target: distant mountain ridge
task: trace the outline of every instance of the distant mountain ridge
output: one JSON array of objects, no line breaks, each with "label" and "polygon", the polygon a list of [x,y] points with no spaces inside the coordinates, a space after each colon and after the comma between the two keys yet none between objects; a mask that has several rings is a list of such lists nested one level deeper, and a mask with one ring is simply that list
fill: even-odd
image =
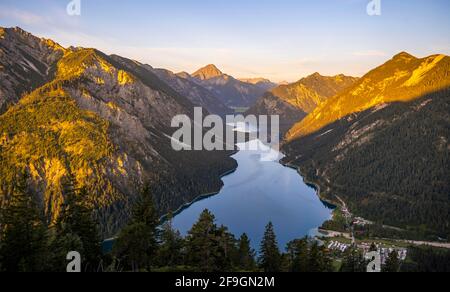
[{"label": "distant mountain ridge", "polygon": [[291,84],[278,86],[272,89],[255,103],[256,104],[250,108],[249,113],[257,114],[276,115],[280,115],[281,131],[285,133],[296,123],[303,119],[309,113],[315,109],[320,104],[326,100],[354,83],[358,78],[340,75],[329,77],[320,75],[318,72],[311,75]]},{"label": "distant mountain ridge", "polygon": [[342,74],[334,76],[323,76],[319,73],[315,73],[291,84],[279,86],[271,90],[274,95],[289,103],[307,113],[311,112],[320,104],[329,98],[332,97],[341,91],[354,84],[359,79],[354,77],[346,76]]},{"label": "distant mountain ridge", "polygon": [[[256,101],[259,98],[268,90],[275,86],[276,84],[264,82],[255,84],[244,82],[224,73],[214,65],[209,65],[198,70],[189,76],[196,82],[210,91],[226,105],[231,108],[251,107]],[[187,77],[184,73],[183,77]]]},{"label": "distant mountain ridge", "polygon": [[250,78],[244,79],[246,78],[240,78],[239,81],[255,85],[267,91],[276,87],[279,85],[273,82],[268,79],[262,78]]},{"label": "distant mountain ridge", "polygon": [[252,84],[265,83],[269,83],[276,84],[265,78],[239,78],[238,80],[243,82]]},{"label": "distant mountain ridge", "polygon": [[188,99],[196,105],[206,109],[209,113],[213,114],[224,115],[232,112],[232,110],[225,105],[221,100],[210,91],[197,83],[189,76],[181,73],[177,74],[165,69],[152,69],[153,72],[162,80],[168,84],[180,94],[187,97]]},{"label": "distant mountain ridge", "polygon": [[435,55],[420,59],[413,56],[407,53],[402,52],[381,66],[373,70],[357,81],[354,85],[337,95],[321,104],[307,117],[292,128],[288,134],[287,139],[290,140],[312,133],[337,120],[351,114],[363,111],[384,103],[388,103],[398,101],[410,101],[425,94],[445,88],[450,85],[450,57],[443,55]]}]

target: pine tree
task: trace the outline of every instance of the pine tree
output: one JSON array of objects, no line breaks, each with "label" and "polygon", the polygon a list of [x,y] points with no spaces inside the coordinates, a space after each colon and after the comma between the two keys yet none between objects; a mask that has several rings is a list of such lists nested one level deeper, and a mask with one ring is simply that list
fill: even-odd
[{"label": "pine tree", "polygon": [[332,260],[327,250],[323,247],[319,246],[316,241],[311,241],[307,238],[299,240],[295,240],[289,243],[288,244],[287,248],[289,259],[289,266],[288,271],[295,272],[333,272]]},{"label": "pine tree", "polygon": [[145,186],[142,191],[140,196],[134,206],[132,212],[132,223],[143,223],[154,231],[156,236],[156,229],[159,224],[159,220],[158,215],[155,204],[154,198],[148,186]]},{"label": "pine tree", "polygon": [[153,237],[154,235],[146,225],[142,223],[134,223],[123,228],[115,242],[113,248],[113,253],[121,264],[128,270],[135,272],[142,271],[150,271],[153,252],[152,247],[154,243]]},{"label": "pine tree", "polygon": [[27,174],[19,174],[15,179],[11,192],[7,195],[9,199],[6,205],[1,211],[1,223],[2,229],[0,251],[0,265],[3,270],[9,272],[37,272],[47,270],[48,244],[48,238],[47,229],[43,222],[43,216],[39,210],[32,193],[27,188]]},{"label": "pine tree", "polygon": [[308,272],[318,272],[322,273],[327,272],[331,272],[333,271],[332,260],[325,248],[318,245],[316,241],[311,245],[310,249],[309,258],[310,271]]},{"label": "pine tree", "polygon": [[[64,272],[68,263],[66,259],[67,254],[71,251],[75,251],[79,252],[82,257],[85,255],[83,244],[81,239],[78,235],[70,233],[59,233],[58,231],[58,235],[54,237],[50,245],[52,253],[51,259],[51,271],[56,272]],[[83,257],[82,259],[82,264],[86,268],[90,267],[85,265],[87,263]]]},{"label": "pine tree", "polygon": [[309,272],[309,257],[308,242],[306,238],[299,240],[295,240],[287,244],[287,250],[290,264],[289,271],[292,272]]},{"label": "pine tree", "polygon": [[256,268],[256,263],[255,261],[256,253],[251,247],[251,243],[246,233],[244,233],[240,238],[238,243],[239,247],[238,251],[239,261],[239,266],[242,270],[247,271],[254,271]]},{"label": "pine tree", "polygon": [[187,252],[189,265],[195,267],[204,272],[213,272],[219,270],[216,260],[219,254],[219,248],[216,239],[217,228],[214,215],[207,210],[204,210],[201,215],[197,223],[193,225],[192,229],[188,232],[187,241]]},{"label": "pine tree", "polygon": [[397,252],[395,250],[391,252],[385,264],[382,268],[382,271],[388,273],[394,273],[399,272],[400,268],[400,263]]},{"label": "pine tree", "polygon": [[321,256],[322,256],[320,249],[316,242],[315,241],[310,248],[308,264],[309,268],[309,272],[313,272],[315,273],[322,272],[322,265],[323,265]]},{"label": "pine tree", "polygon": [[82,257],[82,266],[84,271],[97,271],[100,262],[102,257],[101,242],[101,238],[99,234],[98,225],[94,220],[91,208],[88,207],[86,201],[88,197],[87,189],[83,188],[76,191],[75,184],[75,179],[69,175],[63,186],[63,195],[65,200],[59,218],[57,219],[55,236],[52,245],[55,252],[54,263],[56,271],[64,271],[66,264],[65,259],[68,252],[72,251],[76,251],[80,253]]},{"label": "pine tree", "polygon": [[364,258],[363,254],[357,249],[357,248],[354,247],[347,249],[340,272],[355,273],[362,273],[367,271],[367,267],[368,263]]},{"label": "pine tree", "polygon": [[270,222],[266,227],[265,233],[263,239],[261,243],[260,252],[260,256],[259,260],[260,266],[265,272],[281,272],[281,256],[275,234],[273,224]]},{"label": "pine tree", "polygon": [[169,215],[168,221],[163,225],[162,230],[160,237],[160,246],[158,250],[158,262],[159,266],[166,267],[174,267],[183,264],[184,256],[182,252],[185,244],[184,240],[179,231],[174,230],[172,224],[172,215]]},{"label": "pine tree", "polygon": [[219,271],[233,271],[238,264],[238,255],[237,242],[234,235],[229,232],[227,227],[223,226],[219,227],[215,234],[215,240],[217,247],[217,255],[215,258],[216,265]]},{"label": "pine tree", "polygon": [[158,246],[157,242],[159,221],[155,206],[154,200],[149,188],[145,187],[141,193],[140,197],[137,201],[132,211],[132,219],[130,224],[121,231],[114,245],[113,250],[114,255],[121,261],[125,263],[132,271],[147,270],[151,270],[152,265],[156,265],[156,254]]}]

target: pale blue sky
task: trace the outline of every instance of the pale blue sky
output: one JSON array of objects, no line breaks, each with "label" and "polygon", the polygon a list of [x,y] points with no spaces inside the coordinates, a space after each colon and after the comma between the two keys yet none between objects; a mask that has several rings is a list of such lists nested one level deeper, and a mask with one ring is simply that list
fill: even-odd
[{"label": "pale blue sky", "polygon": [[277,81],[293,81],[317,71],[328,75],[342,73],[359,76],[401,51],[407,51],[420,57],[437,53],[450,54],[450,0],[382,0],[382,15],[370,17],[366,12],[366,7],[370,0],[232,0],[225,1],[203,0],[132,0],[124,1],[102,0],[82,0],[81,16],[67,16],[66,7],[70,0],[0,0],[0,26],[19,26],[37,35],[53,39],[66,46],[72,45],[97,48],[107,53],[115,53],[144,62],[156,67],[162,67],[175,71],[193,72],[199,67],[213,62],[224,71],[237,77],[265,77]]}]

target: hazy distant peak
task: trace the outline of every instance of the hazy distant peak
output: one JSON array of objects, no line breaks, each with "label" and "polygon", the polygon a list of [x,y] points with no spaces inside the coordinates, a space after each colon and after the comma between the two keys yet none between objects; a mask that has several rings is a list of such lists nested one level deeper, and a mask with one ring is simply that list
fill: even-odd
[{"label": "hazy distant peak", "polygon": [[333,76],[325,76],[317,72],[314,73],[297,81],[291,85],[302,84],[310,88],[312,83],[318,83],[315,85],[319,86],[323,86],[323,83],[328,82],[339,83],[346,82],[351,83],[355,82],[358,78],[350,76],[348,76],[344,74],[340,74]]},{"label": "hazy distant peak", "polygon": [[241,78],[238,80],[247,83],[253,84],[255,85],[259,83],[271,83],[271,81],[265,78]]},{"label": "hazy distant peak", "polygon": [[315,79],[333,79],[335,80],[345,78],[349,78],[354,79],[357,77],[348,76],[342,73],[337,75],[331,76],[327,76],[320,74],[322,73],[316,72],[304,78],[299,81],[300,82],[304,80]]},{"label": "hazy distant peak", "polygon": [[218,69],[215,65],[211,64],[200,69],[192,74],[192,76],[201,80],[206,80],[222,76],[224,75],[223,72]]}]

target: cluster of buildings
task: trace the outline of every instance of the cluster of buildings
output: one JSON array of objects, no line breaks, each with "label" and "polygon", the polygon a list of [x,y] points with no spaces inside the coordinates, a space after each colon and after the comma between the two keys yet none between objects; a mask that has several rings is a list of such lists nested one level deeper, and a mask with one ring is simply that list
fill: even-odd
[{"label": "cluster of buildings", "polygon": [[[376,245],[376,246],[381,257],[381,260],[382,264],[385,264],[390,255],[394,251],[398,253],[398,259],[401,261],[405,261],[407,257],[408,251],[406,248],[390,248],[382,247],[381,243]],[[328,244],[327,248],[330,250],[338,251],[343,253],[351,247],[353,245],[349,244],[341,243],[337,241],[332,241]],[[372,245],[368,243],[363,243],[357,246],[357,247],[362,250],[365,254],[369,252]]]},{"label": "cluster of buildings", "polygon": [[[381,244],[376,244],[379,253],[380,253],[382,265],[383,263],[384,265],[392,252],[397,252],[397,256],[400,261],[405,261],[407,257],[409,251],[405,248],[388,248],[384,247],[383,248]],[[364,251],[365,254],[369,252],[371,245],[371,244],[364,243],[360,245],[357,247],[360,248]]]}]

